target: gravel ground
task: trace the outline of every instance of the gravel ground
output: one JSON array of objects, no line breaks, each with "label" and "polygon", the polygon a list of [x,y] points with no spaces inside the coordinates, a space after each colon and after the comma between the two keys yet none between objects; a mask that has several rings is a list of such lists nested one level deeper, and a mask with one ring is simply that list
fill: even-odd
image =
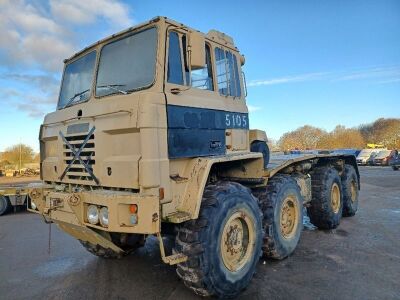
[{"label": "gravel ground", "polygon": [[[294,254],[284,261],[260,260],[257,273],[248,289],[238,299],[400,299],[400,171],[396,172],[389,168],[377,167],[361,167],[361,190],[359,211],[355,217],[342,219],[341,225],[336,230],[324,231],[315,230],[303,231],[300,243]],[[0,217],[0,299],[7,299],[116,299],[199,299],[177,279],[174,267],[164,265],[160,258],[157,241],[153,238],[149,239],[145,246],[136,253],[121,260],[107,260],[99,259],[86,252],[76,240],[61,232],[53,224],[51,228],[51,245],[49,254],[49,225],[45,224],[39,216],[25,212],[21,212]]]}]

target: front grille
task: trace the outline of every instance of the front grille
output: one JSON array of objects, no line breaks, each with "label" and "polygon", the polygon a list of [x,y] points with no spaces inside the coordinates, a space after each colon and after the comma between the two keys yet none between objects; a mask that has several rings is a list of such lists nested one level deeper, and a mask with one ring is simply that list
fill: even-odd
[{"label": "front grille", "polygon": [[[84,145],[79,155],[82,160],[88,165],[88,169],[93,173],[93,165],[95,165],[95,137],[92,133],[85,145],[84,142],[88,135],[82,134],[84,135],[79,135],[65,136],[65,138],[72,147],[73,147],[75,152],[78,152],[80,148]],[[71,180],[77,180],[92,181],[93,179],[82,164],[79,159],[76,159],[68,170],[66,174],[67,178]],[[73,161],[74,155],[69,146],[65,142],[63,146],[64,161],[67,167]]]}]

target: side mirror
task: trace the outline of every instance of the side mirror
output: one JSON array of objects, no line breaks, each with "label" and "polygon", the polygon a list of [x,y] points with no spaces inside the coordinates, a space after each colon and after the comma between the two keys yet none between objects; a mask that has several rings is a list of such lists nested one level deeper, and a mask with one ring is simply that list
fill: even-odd
[{"label": "side mirror", "polygon": [[192,70],[200,69],[204,68],[206,64],[205,57],[205,38],[204,34],[201,33],[196,31],[190,31],[188,34],[188,54],[189,60],[191,67]]},{"label": "side mirror", "polygon": [[245,63],[245,59],[244,55],[240,55],[240,61],[242,67]]}]

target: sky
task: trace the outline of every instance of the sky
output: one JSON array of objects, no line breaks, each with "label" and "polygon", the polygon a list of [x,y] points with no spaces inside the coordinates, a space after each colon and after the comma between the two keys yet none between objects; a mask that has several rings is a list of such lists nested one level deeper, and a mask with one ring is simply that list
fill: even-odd
[{"label": "sky", "polygon": [[277,139],[284,133],[306,124],[319,127],[329,131],[339,124],[350,127],[372,122],[378,118],[400,117],[400,0],[340,0],[322,1],[318,0],[210,1],[164,1],[160,0],[132,1],[90,0],[0,0],[0,152],[15,143],[24,142],[38,152],[38,137],[39,127],[45,114],[55,110],[63,65],[63,60],[75,52],[104,37],[159,15],[169,17],[205,33],[214,28],[233,37],[237,46],[247,59],[243,69],[246,75],[251,128],[264,129],[270,138]]}]

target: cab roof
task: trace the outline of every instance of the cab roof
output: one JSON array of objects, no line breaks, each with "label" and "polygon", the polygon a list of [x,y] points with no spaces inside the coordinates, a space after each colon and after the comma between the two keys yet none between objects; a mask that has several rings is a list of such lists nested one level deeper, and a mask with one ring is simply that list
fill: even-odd
[{"label": "cab roof", "polygon": [[[183,24],[166,17],[158,16],[146,22],[141,23],[106,37],[88,46],[77,52],[70,57],[64,60],[64,64],[71,60],[80,55],[89,49],[93,48],[98,45],[109,41],[115,37],[123,35],[127,33],[138,29],[146,26],[150,24],[159,22],[161,20],[169,24],[186,29],[192,31],[199,31],[191,28]],[[237,47],[235,47],[234,43],[233,38],[223,33],[213,29],[206,34],[205,33],[205,38],[210,41],[212,41],[224,46],[232,49],[238,51]]]}]

